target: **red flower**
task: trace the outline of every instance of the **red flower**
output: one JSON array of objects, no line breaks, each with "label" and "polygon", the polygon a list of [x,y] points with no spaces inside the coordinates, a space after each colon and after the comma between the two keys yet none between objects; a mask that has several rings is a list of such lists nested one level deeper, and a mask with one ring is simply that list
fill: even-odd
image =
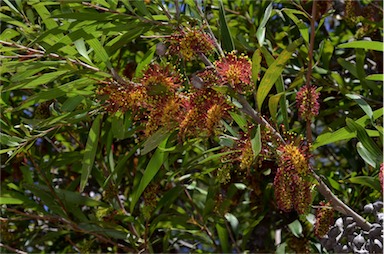
[{"label": "red flower", "polygon": [[221,59],[215,62],[216,69],[220,77],[220,83],[224,85],[224,84],[228,84],[236,91],[242,94],[248,92],[253,91],[254,87],[251,80],[251,63],[247,57],[243,56],[237,57],[233,51]]},{"label": "red flower", "polygon": [[308,87],[307,86],[303,86],[299,91],[296,96],[297,108],[298,106],[299,113],[299,117],[300,117],[305,120],[310,121],[314,117],[318,115],[320,106],[319,103],[319,97],[320,93],[316,91],[316,87],[312,86],[308,89]]}]

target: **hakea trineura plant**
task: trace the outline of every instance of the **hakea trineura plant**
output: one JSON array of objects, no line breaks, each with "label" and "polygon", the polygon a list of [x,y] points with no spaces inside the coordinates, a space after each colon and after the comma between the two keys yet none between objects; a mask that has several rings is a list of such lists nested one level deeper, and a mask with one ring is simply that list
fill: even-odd
[{"label": "hakea trineura plant", "polygon": [[299,113],[299,117],[303,119],[308,121],[312,120],[312,118],[318,115],[320,106],[319,103],[319,97],[320,93],[316,91],[316,87],[314,86],[303,86],[298,92],[296,96],[296,100],[298,108]]}]

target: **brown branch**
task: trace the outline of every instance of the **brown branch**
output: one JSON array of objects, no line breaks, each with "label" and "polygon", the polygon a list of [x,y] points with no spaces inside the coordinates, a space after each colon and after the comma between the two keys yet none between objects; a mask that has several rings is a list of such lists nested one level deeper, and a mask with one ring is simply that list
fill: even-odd
[{"label": "brown branch", "polygon": [[20,254],[26,254],[28,253],[21,250],[11,247],[0,242],[0,247],[4,248],[10,251]]}]

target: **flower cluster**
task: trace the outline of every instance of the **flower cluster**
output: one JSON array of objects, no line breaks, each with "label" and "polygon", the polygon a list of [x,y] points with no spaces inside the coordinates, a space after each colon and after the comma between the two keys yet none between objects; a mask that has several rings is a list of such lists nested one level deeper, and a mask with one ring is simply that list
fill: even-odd
[{"label": "flower cluster", "polygon": [[215,62],[216,70],[219,75],[220,81],[219,81],[221,85],[227,84],[231,86],[236,92],[243,94],[253,91],[254,87],[251,80],[251,75],[252,69],[250,60],[245,56],[243,55],[239,57],[233,52],[231,52],[224,57],[219,60]]},{"label": "flower cluster", "polygon": [[194,58],[196,54],[202,53],[203,54],[210,54],[214,49],[214,43],[212,38],[208,35],[200,30],[196,29],[186,29],[185,31],[183,30],[170,36],[168,40],[170,44],[169,49],[170,54],[174,55],[178,55],[188,61]]},{"label": "flower cluster", "polygon": [[311,202],[311,192],[310,190],[311,184],[308,179],[310,173],[308,161],[307,146],[298,147],[290,143],[284,145],[280,145],[277,150],[278,158],[278,168],[274,180],[275,192],[275,196],[278,207],[282,210],[288,212],[294,209],[300,214],[304,214],[306,213]]},{"label": "flower cluster", "polygon": [[121,111],[124,112],[131,110],[136,112],[142,107],[143,107],[147,96],[146,91],[143,86],[130,83],[128,84],[120,84],[116,82],[112,81],[111,82],[107,82],[105,86],[101,86],[98,90],[98,94],[102,95],[107,97],[105,106],[108,111],[113,112]]},{"label": "flower cluster", "polygon": [[157,64],[151,64],[137,83],[118,84],[117,82],[108,82],[106,86],[101,87],[97,93],[106,96],[106,109],[112,112],[120,111],[122,112],[131,111],[143,122],[145,122],[145,136],[148,136],[162,126],[171,127],[177,122],[175,120],[179,114],[180,102],[177,92],[181,84],[181,76],[173,69],[169,65],[164,67]]},{"label": "flower cluster", "polygon": [[326,203],[322,201],[321,203],[320,201],[320,206],[317,210],[316,215],[316,220],[314,228],[315,228],[315,235],[320,238],[327,234],[331,225],[333,224],[333,210],[330,205],[330,202]]},{"label": "flower cluster", "polygon": [[179,135],[182,139],[190,135],[195,135],[199,133],[205,133],[211,136],[215,132],[221,119],[227,115],[227,112],[231,107],[223,96],[214,90],[210,88],[204,88],[202,89],[192,89],[192,92],[185,97],[182,104],[184,112],[184,114],[179,117],[180,121],[180,130]]},{"label": "flower cluster", "polygon": [[310,121],[314,117],[318,115],[320,106],[319,103],[319,97],[320,93],[316,91],[316,87],[312,86],[309,89],[307,86],[303,86],[299,91],[296,96],[297,108],[298,106],[299,113],[299,117],[300,117],[305,120]]}]

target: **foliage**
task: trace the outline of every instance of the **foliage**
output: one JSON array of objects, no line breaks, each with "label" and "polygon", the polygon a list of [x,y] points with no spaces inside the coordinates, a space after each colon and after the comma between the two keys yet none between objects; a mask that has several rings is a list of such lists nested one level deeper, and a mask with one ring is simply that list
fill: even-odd
[{"label": "foliage", "polygon": [[[310,1],[157,1],[92,0],[88,1],[4,0],[1,9],[1,134],[1,251],[56,252],[324,252],[316,236],[325,234],[327,228],[315,229],[315,213],[325,198],[331,201],[320,211],[327,214],[329,206],[357,219],[365,204],[381,199],[382,191],[379,174],[382,157],[383,130],[382,15],[381,2],[345,2],[345,6],[332,6],[331,2],[318,3],[314,9]],[[325,195],[327,184],[334,194]],[[342,210],[346,204],[354,210]],[[368,224],[361,220],[361,228]]]}]

